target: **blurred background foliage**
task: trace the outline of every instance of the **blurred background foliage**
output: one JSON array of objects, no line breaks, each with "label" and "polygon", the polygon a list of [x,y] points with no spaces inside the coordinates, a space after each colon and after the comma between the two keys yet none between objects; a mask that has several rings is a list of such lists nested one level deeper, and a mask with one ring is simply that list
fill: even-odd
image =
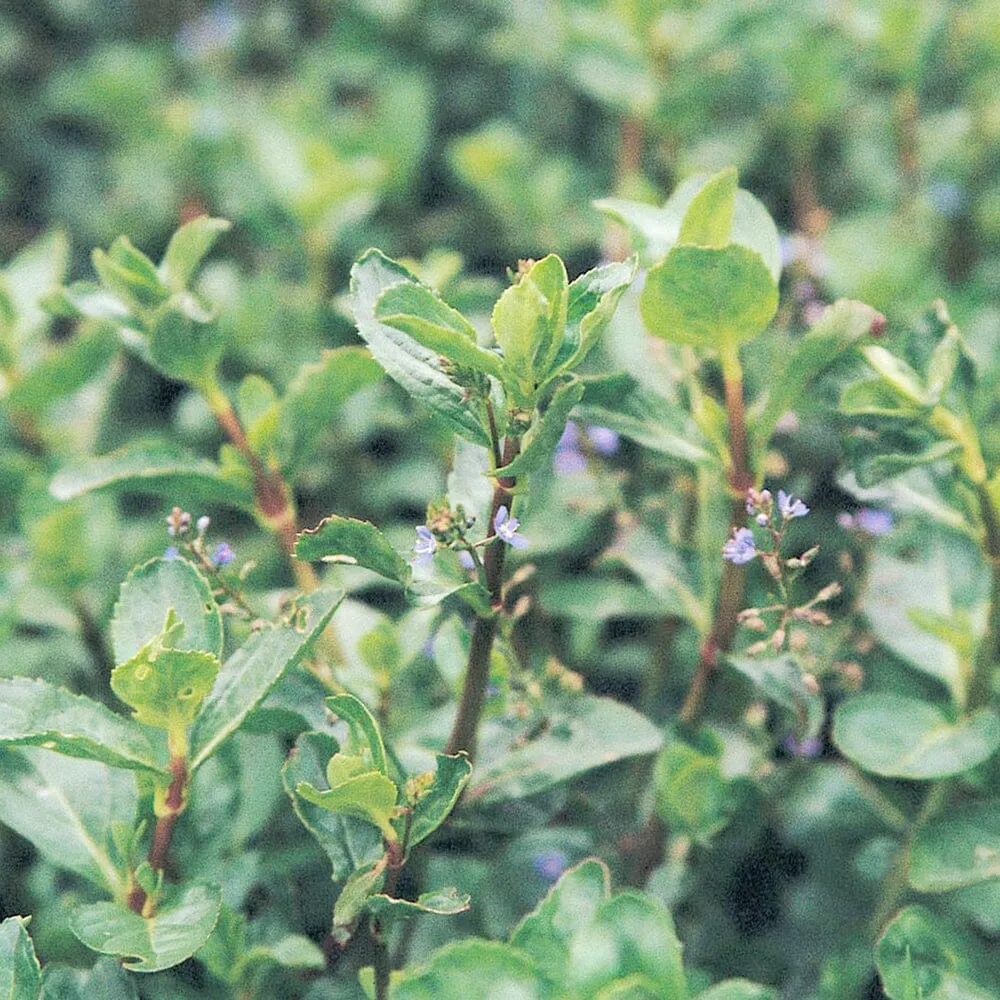
[{"label": "blurred background foliage", "polygon": [[[459,310],[484,316],[517,259],[558,252],[573,276],[628,247],[624,232],[590,205],[611,195],[659,204],[681,179],[732,165],[780,225],[786,263],[776,337],[746,359],[749,384],[760,385],[785,344],[837,296],[859,297],[887,315],[890,334],[922,329],[930,300],[943,296],[972,350],[996,371],[1000,311],[1000,8],[990,0],[690,0],[295,0],[212,4],[139,0],[6,0],[0,7],[0,266],[11,309],[1,313],[7,403],[0,417],[0,673],[41,675],[99,695],[107,687],[104,627],[126,571],[164,549],[167,497],[94,495],[60,505],[47,492],[52,475],[69,460],[106,452],[138,437],[166,439],[214,457],[222,438],[201,398],[115,347],[98,327],[80,331],[39,311],[35,300],[52,285],[91,274],[89,251],[124,233],[156,261],[179,223],[204,213],[233,220],[198,280],[228,338],[222,373],[248,416],[255,404],[245,376],[263,376],[280,391],[324,349],[358,342],[342,302],[351,263],[370,245],[406,259]],[[772,774],[773,809],[746,776],[765,763],[741,743],[746,773],[722,779],[714,747],[697,764],[726,787],[727,816],[713,818],[710,802],[693,821],[693,843],[724,825],[694,895],[685,856],[669,858],[650,888],[673,906],[691,958],[711,972],[782,982],[788,997],[876,996],[866,933],[842,914],[870,906],[894,843],[859,783],[843,767],[801,773],[794,748],[777,750],[791,765]],[[538,567],[522,635],[582,675],[590,691],[615,693],[661,721],[676,707],[688,679],[662,662],[696,660],[696,635],[676,605],[673,528],[698,500],[695,480],[658,452],[584,427],[564,440],[550,479],[535,485],[527,531]],[[404,550],[446,478],[452,438],[386,381],[351,398],[294,484],[303,527],[334,511],[376,521]],[[568,864],[596,850],[610,855],[634,825],[635,783],[592,777],[531,818],[563,817],[554,827],[489,841],[497,865],[460,850],[435,854],[427,863],[486,902],[459,927],[500,937],[551,881],[542,857]],[[828,385],[799,419],[781,426],[769,472],[815,507],[809,527],[823,547],[812,573],[844,580],[849,609],[876,533],[838,482],[842,450]],[[402,614],[395,595],[367,577],[350,577],[354,611],[343,624],[352,684],[364,691],[377,662],[403,693],[454,680],[464,658],[454,619],[432,634],[411,616],[404,648],[381,624]],[[243,797],[244,826],[202,858],[207,872],[244,849],[245,881],[232,890],[231,905],[296,911],[299,925],[321,934],[331,900],[295,896],[312,868],[292,847],[281,871],[259,872],[247,844],[273,814],[280,788]],[[79,959],[79,948],[54,916],[65,889],[55,868],[43,863],[3,866],[4,911],[33,911],[41,953]],[[884,688],[919,685],[881,641],[849,617],[819,638],[818,661],[848,661]],[[622,367],[669,397],[671,364],[646,348],[634,301],[623,306],[598,365]],[[212,509],[213,531],[232,542],[258,591],[291,584],[279,552],[240,512]],[[418,958],[455,929],[426,923],[413,932],[409,954]],[[201,802],[206,830],[235,808],[221,798]],[[248,788],[256,780],[235,751],[222,762]],[[31,857],[27,843],[3,833],[6,858]],[[732,716],[754,701],[731,677]],[[856,681],[843,671],[826,684],[835,698]],[[294,820],[285,814],[268,836],[291,839]],[[953,534],[943,544],[955,560],[963,550]]]}]

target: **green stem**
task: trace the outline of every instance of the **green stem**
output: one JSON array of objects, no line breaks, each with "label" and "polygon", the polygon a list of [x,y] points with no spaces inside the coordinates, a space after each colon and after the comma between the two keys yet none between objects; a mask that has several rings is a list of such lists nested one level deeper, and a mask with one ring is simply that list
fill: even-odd
[{"label": "green stem", "polygon": [[991,700],[994,670],[1000,658],[1000,519],[986,484],[978,484],[977,490],[984,527],[984,551],[991,568],[991,588],[986,630],[978,646],[967,698],[967,710],[973,711],[986,705]]}]

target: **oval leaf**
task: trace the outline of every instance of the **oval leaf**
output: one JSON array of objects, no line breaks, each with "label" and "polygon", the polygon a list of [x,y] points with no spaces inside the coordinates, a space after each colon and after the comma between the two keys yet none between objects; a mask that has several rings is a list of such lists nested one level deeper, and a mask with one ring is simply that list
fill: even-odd
[{"label": "oval leaf", "polygon": [[922,892],[942,892],[1000,878],[1000,800],[991,800],[955,806],[936,816],[917,830],[911,854],[909,873],[911,886]]},{"label": "oval leaf", "polygon": [[351,518],[333,515],[326,518],[314,529],[303,531],[298,537],[295,549],[296,558],[309,562],[321,560],[359,565],[392,580],[407,585],[411,575],[411,567],[396,551],[382,532],[369,522]]}]

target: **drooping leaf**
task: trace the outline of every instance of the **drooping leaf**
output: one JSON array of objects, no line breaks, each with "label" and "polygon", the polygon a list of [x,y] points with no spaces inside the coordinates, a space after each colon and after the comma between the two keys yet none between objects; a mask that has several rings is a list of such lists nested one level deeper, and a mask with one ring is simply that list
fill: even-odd
[{"label": "drooping leaf", "polygon": [[460,893],[453,886],[423,893],[414,901],[400,899],[377,893],[370,897],[367,908],[375,915],[392,919],[402,919],[423,913],[445,916],[456,915],[469,910],[471,897]]},{"label": "drooping leaf", "polygon": [[39,1000],[41,988],[41,968],[27,929],[27,919],[13,915],[0,923],[0,996],[7,1000]]},{"label": "drooping leaf", "polygon": [[1000,879],[1000,803],[994,799],[960,804],[938,814],[917,829],[910,858],[909,877],[911,886],[921,892],[941,892]]},{"label": "drooping leaf", "polygon": [[99,761],[116,767],[164,773],[163,760],[144,731],[132,721],[114,713],[101,704],[43,681],[20,677],[0,680],[0,744],[39,746],[70,756]]},{"label": "drooping leaf", "polygon": [[196,718],[190,734],[192,772],[204,762],[242,723],[253,709],[263,700],[285,671],[294,668],[308,652],[312,644],[326,627],[344,596],[342,591],[321,589],[299,600],[291,623],[264,629],[253,634],[245,644],[228,658],[218,673],[213,687]]},{"label": "drooping leaf", "polygon": [[76,936],[92,950],[122,958],[125,967],[131,971],[152,973],[173,967],[191,956],[207,941],[217,921],[221,905],[221,894],[216,887],[193,883],[182,887],[160,901],[154,916],[145,918],[120,903],[102,902],[78,907],[70,916],[70,926]]},{"label": "drooping leaf", "polygon": [[111,623],[111,632],[116,663],[122,663],[134,657],[149,641],[160,633],[168,611],[172,609],[177,619],[183,623],[183,630],[172,638],[172,648],[206,652],[220,658],[223,650],[223,635],[221,615],[208,583],[194,565],[183,559],[154,559],[132,570],[122,585]]},{"label": "drooping leaf", "polygon": [[323,784],[328,761],[339,749],[335,740],[327,734],[308,732],[299,737],[282,770],[282,781],[296,813],[303,824],[316,839],[331,861],[333,878],[338,881],[346,880],[354,871],[374,864],[384,853],[380,832],[370,822],[350,816],[334,814],[299,797],[295,790],[301,782],[317,787]]},{"label": "drooping leaf", "polygon": [[933,780],[964,772],[989,759],[1000,746],[1000,720],[992,711],[980,710],[965,718],[952,722],[941,708],[915,698],[886,693],[870,693],[851,698],[838,706],[835,716],[833,738],[841,752],[861,768],[882,776],[926,780]]},{"label": "drooping leaf", "polygon": [[306,530],[299,534],[295,550],[296,557],[308,562],[323,560],[361,566],[406,586],[412,574],[410,566],[396,551],[382,532],[369,522],[331,514],[314,529]]},{"label": "drooping leaf", "polygon": [[375,250],[370,250],[353,266],[351,274],[351,300],[359,332],[375,358],[390,376],[407,390],[413,398],[444,419],[455,432],[474,443],[488,448],[490,439],[484,421],[468,404],[465,389],[446,374],[437,354],[419,344],[403,332],[378,321],[375,315],[376,302],[387,289],[401,283],[420,284],[407,269]]},{"label": "drooping leaf", "polygon": [[220,236],[231,228],[231,223],[226,220],[202,215],[182,225],[172,236],[158,270],[159,275],[164,284],[174,293],[185,290],[201,263]]},{"label": "drooping leaf", "polygon": [[216,504],[252,513],[255,509],[252,491],[248,485],[224,476],[218,465],[172,446],[139,443],[130,444],[117,451],[65,466],[52,479],[49,490],[56,499],[68,500],[95,490],[109,490],[153,493],[176,503],[195,508]]},{"label": "drooping leaf", "polygon": [[521,453],[507,465],[497,470],[495,474],[510,477],[521,477],[550,463],[556,447],[565,429],[570,413],[583,396],[584,386],[579,380],[573,380],[562,385],[558,388],[543,415],[534,425]]},{"label": "drooping leaf", "polygon": [[72,871],[112,894],[120,892],[123,879],[109,853],[112,820],[131,824],[138,804],[135,777],[130,771],[111,768],[102,763],[65,757],[42,749],[0,749],[0,820],[27,839],[54,864]]},{"label": "drooping leaf", "polygon": [[444,822],[453,810],[472,773],[472,765],[465,753],[454,756],[437,754],[437,769],[432,783],[420,797],[413,807],[407,843],[408,848],[412,848],[424,840]]}]

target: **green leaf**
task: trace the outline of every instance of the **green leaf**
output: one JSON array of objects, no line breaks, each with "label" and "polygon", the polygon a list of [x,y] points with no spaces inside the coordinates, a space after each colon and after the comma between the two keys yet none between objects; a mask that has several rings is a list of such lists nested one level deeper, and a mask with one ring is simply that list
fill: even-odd
[{"label": "green leaf", "polygon": [[183,630],[171,638],[172,649],[207,652],[221,659],[223,648],[222,618],[209,584],[195,566],[183,559],[154,559],[132,570],[122,585],[110,627],[116,663],[122,663],[134,657],[152,639],[160,634],[168,611],[173,610],[177,620],[183,623]]},{"label": "green leaf", "polygon": [[911,854],[909,873],[911,886],[921,892],[943,892],[1000,878],[1000,801],[995,800],[961,803],[934,817],[917,829]]},{"label": "green leaf", "polygon": [[322,790],[307,782],[299,782],[295,788],[296,795],[308,802],[334,813],[364,819],[376,825],[387,840],[395,842],[400,838],[390,821],[394,818],[397,795],[397,787],[386,775],[378,771],[371,771],[347,779],[333,788]]},{"label": "green leaf", "polygon": [[951,722],[940,707],[913,698],[892,694],[866,694],[849,699],[837,707],[832,737],[839,749],[859,767],[881,776],[925,780],[933,780],[964,772],[991,758],[1000,745],[1000,719],[991,711],[981,710],[957,722]]},{"label": "green leaf", "polygon": [[386,862],[384,857],[368,868],[353,872],[343,887],[334,906],[333,925],[335,929],[350,932],[359,919],[366,912],[371,898],[384,884]]},{"label": "green leaf", "polygon": [[252,710],[263,700],[285,671],[294,668],[308,652],[312,644],[326,627],[344,596],[342,591],[320,589],[298,601],[290,623],[264,629],[253,634],[245,644],[225,661],[193,725],[190,736],[192,772],[214,753],[230,735],[237,730]]},{"label": "green leaf", "polygon": [[413,807],[407,844],[409,850],[430,836],[446,819],[454,809],[472,773],[472,766],[467,756],[463,753],[455,756],[437,754],[437,769],[432,783],[418,799]]},{"label": "green leaf", "polygon": [[640,974],[634,974],[618,980],[600,989],[594,996],[594,1000],[661,1000],[661,991],[657,984],[647,977]]},{"label": "green leaf", "polygon": [[869,333],[880,314],[869,306],[852,300],[841,299],[824,310],[823,314],[782,360],[782,364],[771,370],[768,382],[766,399],[763,410],[751,423],[752,431],[759,446],[764,447],[770,439],[781,416],[807,398],[816,383],[829,366]]},{"label": "green leaf", "polygon": [[936,441],[913,450],[884,452],[882,442],[873,442],[862,436],[847,439],[848,459],[857,477],[858,483],[866,488],[921,466],[932,465],[942,461],[959,459],[962,451],[961,443],[950,440]]},{"label": "green leaf", "polygon": [[314,529],[306,530],[299,534],[295,549],[296,558],[309,562],[320,560],[361,566],[406,586],[412,575],[410,566],[397,552],[382,532],[369,522],[331,514]]},{"label": "green leaf", "polygon": [[50,317],[43,311],[39,301],[47,292],[65,280],[70,254],[70,245],[66,232],[52,230],[40,236],[17,254],[4,270],[2,282],[14,320],[13,327],[4,339],[8,341],[4,346],[12,350],[21,364],[29,360],[49,325]]},{"label": "green leaf", "polygon": [[671,738],[657,759],[653,780],[656,796],[656,808],[659,815],[670,827],[702,844],[709,844],[712,837],[726,826],[734,807],[729,782],[721,772],[721,747],[706,748],[716,752],[707,752],[679,738]]},{"label": "green leaf", "polygon": [[497,342],[503,351],[505,364],[514,377],[515,387],[522,405],[534,405],[536,389],[548,379],[562,343],[568,315],[568,280],[563,262],[555,255],[551,254],[534,264],[511,286],[506,289],[495,304],[492,315],[492,324]]},{"label": "green leaf", "polygon": [[57,500],[69,500],[92,491],[105,489],[151,493],[166,498],[172,502],[197,508],[202,505],[215,504],[254,513],[255,505],[252,490],[248,485],[226,478],[216,464],[173,446],[140,443],[130,444],[117,451],[105,455],[92,457],[64,467],[56,474],[50,485],[50,491]]},{"label": "green leaf", "polygon": [[880,345],[868,345],[862,349],[862,353],[869,364],[881,377],[884,384],[906,403],[917,407],[932,406],[932,401],[918,373],[903,360]]},{"label": "green leaf", "polygon": [[109,855],[112,821],[131,823],[138,807],[134,773],[109,767],[101,763],[65,757],[43,749],[0,749],[0,820],[28,840],[54,864],[74,872],[114,895],[122,890],[122,877]]},{"label": "green leaf", "polygon": [[673,343],[732,350],[762,332],[776,312],[778,301],[777,284],[760,255],[747,247],[731,244],[721,249],[678,245],[671,250],[663,261],[649,271],[640,300],[640,313],[648,331]]},{"label": "green leaf", "polygon": [[326,697],[325,704],[331,712],[348,723],[351,733],[350,748],[356,751],[365,751],[370,755],[373,767],[384,775],[388,774],[386,753],[379,725],[370,711],[364,703],[352,695],[345,695]]},{"label": "green leaf", "polygon": [[354,871],[374,864],[383,854],[382,838],[375,827],[366,821],[349,816],[335,815],[299,797],[295,790],[301,782],[317,786],[323,782],[328,761],[339,750],[336,741],[327,734],[308,732],[300,735],[282,770],[282,782],[300,821],[315,838],[330,860],[333,878],[338,881],[346,880]]},{"label": "green leaf", "polygon": [[39,304],[48,312],[56,316],[69,319],[86,318],[111,323],[116,327],[138,323],[131,316],[129,307],[115,295],[96,282],[88,281],[77,281],[69,285],[51,289],[39,299]]},{"label": "green leaf", "polygon": [[971,940],[950,926],[946,921],[920,906],[911,906],[901,911],[886,928],[876,947],[876,962],[885,993],[892,1000],[995,1000],[997,994],[981,987],[977,981],[982,960]]},{"label": "green leaf", "polygon": [[21,677],[0,681],[0,744],[39,746],[70,756],[99,761],[115,767],[163,773],[165,769],[161,760],[145,732],[133,722],[114,713],[99,703],[43,681]]},{"label": "green leaf", "polygon": [[511,1000],[542,1000],[541,986],[535,966],[527,956],[507,944],[471,939],[454,942],[434,952],[423,966],[402,971],[394,980],[390,990],[391,1000],[496,1000],[500,997]]},{"label": "green leaf", "polygon": [[445,916],[457,915],[469,910],[471,897],[460,893],[453,886],[422,893],[415,901],[404,900],[377,893],[371,896],[368,902],[368,909],[377,916],[392,919],[403,919],[423,913]]},{"label": "green leaf", "polygon": [[606,865],[598,859],[587,859],[564,873],[532,912],[523,918],[511,934],[510,942],[533,959],[540,975],[554,992],[566,987],[568,968],[572,961],[573,938],[577,931],[593,922],[601,903],[610,898],[610,876]]},{"label": "green leaf", "polygon": [[203,260],[220,236],[231,228],[231,223],[223,219],[200,216],[181,226],[172,236],[159,267],[159,276],[171,292],[178,292],[186,288]]},{"label": "green leaf", "polygon": [[353,266],[351,274],[351,299],[358,330],[378,362],[413,398],[444,419],[455,433],[486,448],[490,442],[484,419],[467,401],[467,391],[447,374],[436,353],[419,344],[405,333],[378,321],[375,316],[375,303],[387,289],[402,283],[418,285],[418,281],[407,269],[375,250],[370,250]]},{"label": "green leaf", "polygon": [[838,405],[840,412],[849,416],[871,416],[904,420],[911,420],[919,415],[920,408],[900,397],[880,378],[864,378],[848,384],[842,390]]},{"label": "green leaf", "polygon": [[133,709],[135,720],[167,731],[179,724],[188,725],[192,722],[201,704],[211,689],[220,667],[218,659],[212,654],[195,651],[180,651],[164,646],[169,637],[166,631],[163,636],[154,638],[133,658],[115,667],[111,675],[111,687],[115,694]]},{"label": "green leaf", "polygon": [[566,427],[570,413],[583,396],[585,386],[578,380],[573,380],[558,387],[544,413],[534,421],[525,439],[524,447],[520,454],[507,465],[496,470],[494,474],[510,477],[521,477],[550,464],[557,445]]},{"label": "green leaf", "polygon": [[104,287],[136,311],[155,308],[169,296],[169,291],[163,286],[151,261],[131,244],[126,237],[121,236],[112,245],[107,253],[100,249],[95,249],[92,254],[92,263]]},{"label": "green leaf", "polygon": [[778,1000],[778,992],[773,988],[761,985],[742,979],[729,979],[715,985],[697,996],[696,1000]]},{"label": "green leaf", "polygon": [[739,657],[727,657],[726,662],[754,684],[762,697],[778,705],[785,710],[791,724],[800,736],[815,736],[822,726],[825,710],[824,700],[818,691],[807,686],[802,669],[792,656],[773,658]]},{"label": "green leaf", "polygon": [[30,937],[27,931],[27,919],[15,915],[0,922],[0,996],[7,1000],[39,1000],[41,988],[41,968]]},{"label": "green leaf", "polygon": [[375,307],[375,315],[378,320],[407,334],[424,347],[446,357],[455,364],[501,378],[503,374],[503,363],[497,354],[479,347],[475,328],[458,312],[449,306],[427,287],[409,282],[388,288],[379,298]]},{"label": "green leaf", "polygon": [[664,739],[660,730],[639,713],[611,699],[582,695],[572,699],[565,709],[553,711],[547,718],[543,733],[530,739],[520,730],[506,730],[504,739],[481,741],[483,746],[465,801],[469,805],[486,805],[529,797],[591,770],[631,757],[656,753]]},{"label": "green leaf", "polygon": [[712,248],[723,248],[729,243],[733,222],[738,175],[735,168],[728,168],[710,178],[698,191],[684,215],[678,239],[679,243]]},{"label": "green leaf", "polygon": [[206,386],[213,383],[215,370],[225,348],[225,337],[223,331],[214,321],[214,314],[207,310],[188,292],[175,293],[158,311],[149,330],[149,361],[167,377],[198,386]]},{"label": "green leaf", "polygon": [[284,458],[283,468],[294,470],[311,457],[322,436],[335,430],[335,419],[344,403],[358,391],[379,381],[383,375],[382,368],[366,348],[348,346],[323,351],[319,362],[303,366],[288,386],[280,403],[278,418],[279,451]]},{"label": "green leaf", "polygon": [[92,969],[82,970],[47,964],[43,976],[42,1000],[129,1000],[141,1000],[134,981],[113,959],[99,959]]},{"label": "green leaf", "polygon": [[144,918],[121,904],[101,902],[77,908],[70,916],[70,926],[74,934],[91,950],[123,958],[123,966],[131,971],[151,973],[170,968],[189,958],[207,941],[217,921],[221,905],[221,894],[216,887],[194,883],[180,888],[173,894],[161,900],[153,917]]}]

